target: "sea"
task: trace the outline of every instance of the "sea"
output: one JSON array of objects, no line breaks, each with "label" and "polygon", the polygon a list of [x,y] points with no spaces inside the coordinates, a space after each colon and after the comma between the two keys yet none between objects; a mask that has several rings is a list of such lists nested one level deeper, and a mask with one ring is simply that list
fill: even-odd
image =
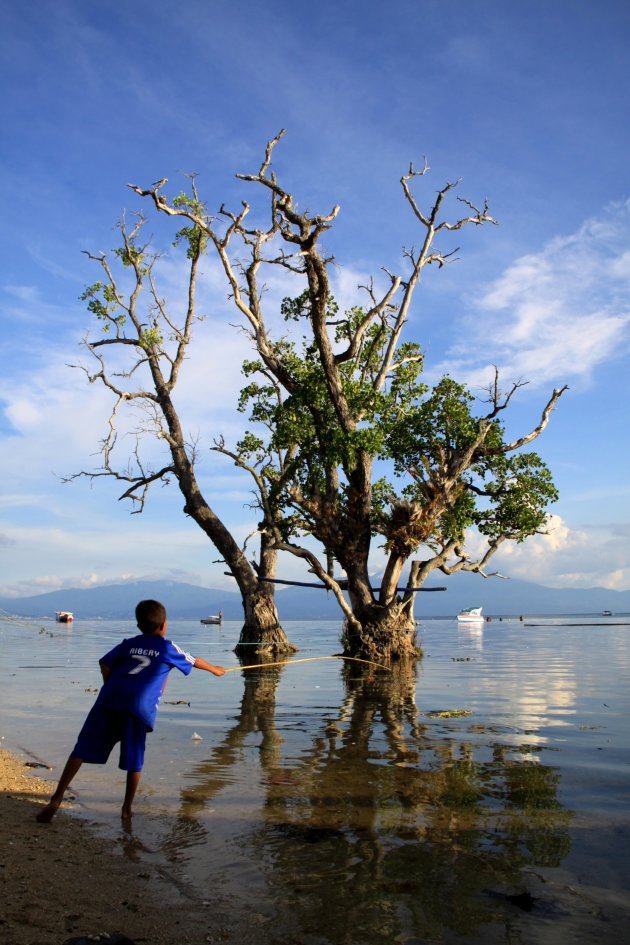
[{"label": "sea", "polygon": [[[144,869],[157,871],[197,908],[208,908],[212,940],[245,945],[418,945],[432,942],[537,945],[565,943],[628,943],[630,933],[630,615],[502,616],[467,626],[450,617],[419,620],[418,637],[423,655],[407,670],[340,660],[339,622],[302,620],[283,624],[288,637],[300,650],[284,665],[243,670],[234,654],[241,623],[205,626],[196,621],[170,621],[168,637],[188,651],[232,670],[220,679],[199,670],[186,677],[173,670],[162,700],[155,732],[148,736],[146,762],[131,829],[119,821],[124,779],[113,755],[106,767],[83,765],[65,815],[83,818]],[[70,625],[5,616],[0,622],[3,675],[0,734],[4,748],[24,754],[36,774],[55,782],[100,684],[98,659],[119,640],[136,632],[133,622],[77,619]]]}]

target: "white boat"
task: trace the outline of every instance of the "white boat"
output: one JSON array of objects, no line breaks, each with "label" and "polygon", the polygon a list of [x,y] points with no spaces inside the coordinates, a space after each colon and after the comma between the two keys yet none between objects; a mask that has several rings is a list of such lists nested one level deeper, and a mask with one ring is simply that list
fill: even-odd
[{"label": "white boat", "polygon": [[72,612],[60,611],[56,613],[56,621],[62,623],[69,623],[73,622],[74,617]]},{"label": "white boat", "polygon": [[200,620],[200,623],[206,625],[221,625],[223,618],[223,612],[219,611],[218,615],[211,615],[207,617]]},{"label": "white boat", "polygon": [[483,622],[482,607],[465,608],[458,614],[457,618],[458,622],[474,623]]}]

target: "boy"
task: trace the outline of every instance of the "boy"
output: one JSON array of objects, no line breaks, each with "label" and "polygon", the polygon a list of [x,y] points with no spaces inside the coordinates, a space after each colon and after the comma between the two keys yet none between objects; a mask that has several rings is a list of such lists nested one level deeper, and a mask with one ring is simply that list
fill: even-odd
[{"label": "boy", "polygon": [[171,669],[175,667],[188,676],[193,667],[211,672],[216,676],[224,675],[225,669],[186,653],[166,638],[167,622],[166,609],[158,601],[144,600],[137,605],[135,613],[140,635],[124,640],[104,656],[99,662],[103,679],[103,685],[78,737],[77,743],[68,759],[56,789],[49,802],[35,818],[42,823],[50,822],[60,807],[64,794],[83,763],[105,764],[115,744],[120,741],[120,768],[127,771],[126,786],[121,815],[126,820],[132,817],[132,804],[140,779],[144,760],[146,733],[153,730],[160,698]]}]

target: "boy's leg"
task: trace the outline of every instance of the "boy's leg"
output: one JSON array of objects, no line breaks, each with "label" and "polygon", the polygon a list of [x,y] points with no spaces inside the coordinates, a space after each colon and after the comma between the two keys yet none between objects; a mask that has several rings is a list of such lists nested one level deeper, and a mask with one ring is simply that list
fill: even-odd
[{"label": "boy's leg", "polygon": [[114,745],[120,738],[107,713],[103,711],[97,701],[90,710],[78,737],[77,742],[64,768],[56,790],[47,806],[38,814],[36,819],[40,822],[47,823],[51,821],[62,802],[64,794],[84,761],[96,764],[105,764]]},{"label": "boy's leg", "polygon": [[127,772],[125,794],[121,814],[122,820],[129,820],[132,815],[132,805],[141,777],[144,760],[147,729],[146,724],[140,719],[131,715],[121,716],[121,741],[119,767]]},{"label": "boy's leg", "polygon": [[53,818],[57,812],[62,802],[65,792],[81,767],[84,760],[72,754],[67,761],[59,781],[58,785],[49,802],[36,816],[37,821],[41,823],[49,823]]},{"label": "boy's leg", "polygon": [[125,795],[121,812],[121,817],[126,820],[131,818],[132,814],[132,805],[141,777],[141,771],[127,771]]}]

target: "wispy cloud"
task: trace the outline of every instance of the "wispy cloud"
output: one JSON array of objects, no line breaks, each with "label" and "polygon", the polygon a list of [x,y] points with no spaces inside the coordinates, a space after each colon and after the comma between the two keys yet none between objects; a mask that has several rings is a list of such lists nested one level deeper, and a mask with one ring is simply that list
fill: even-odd
[{"label": "wispy cloud", "polygon": [[630,308],[627,291],[630,280],[630,255],[626,249],[630,236],[630,201],[609,206],[600,217],[588,220],[573,234],[552,238],[538,251],[515,260],[474,302],[474,311],[466,316],[457,333],[462,340],[453,345],[437,370],[466,377],[470,384],[485,384],[494,363],[506,380],[526,379],[533,385],[578,379],[588,382],[595,367],[626,352],[629,338]]}]

